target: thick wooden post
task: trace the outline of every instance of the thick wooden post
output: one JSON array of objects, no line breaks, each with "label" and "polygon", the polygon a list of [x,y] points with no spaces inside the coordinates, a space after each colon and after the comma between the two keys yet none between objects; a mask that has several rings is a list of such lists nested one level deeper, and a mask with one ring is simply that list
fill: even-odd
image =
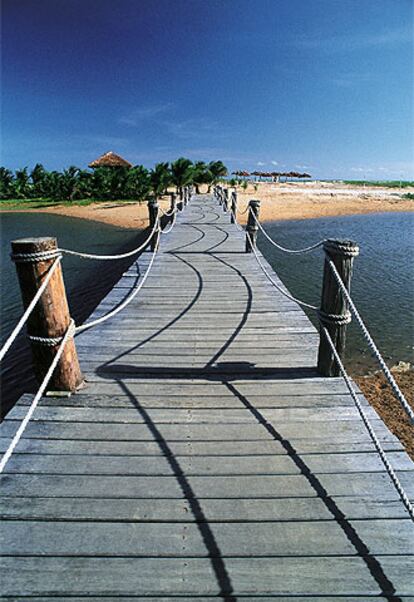
[{"label": "thick wooden post", "polygon": [[246,242],[245,251],[248,253],[252,252],[252,247],[256,248],[256,241],[257,237],[258,225],[255,221],[254,216],[259,220],[260,200],[251,200],[249,203],[248,220],[246,228]]},{"label": "thick wooden post", "polygon": [[329,259],[333,262],[348,291],[350,290],[354,257],[359,254],[359,248],[355,242],[346,240],[327,240],[324,244],[325,257],[321,301],[321,306],[318,314],[321,322],[320,333],[320,340],[318,356],[318,370],[321,375],[330,377],[339,376],[340,371],[328,341],[322,329],[324,325],[331,337],[339,356],[343,359],[345,350],[346,334],[346,326],[351,320],[351,315],[348,309],[347,303],[341,290],[329,265]]},{"label": "thick wooden post", "polygon": [[[148,201],[149,221],[149,226],[150,230],[152,230],[159,214],[159,205],[157,199],[151,199]],[[151,251],[155,251],[158,247],[160,233],[160,229],[158,225],[151,239],[150,243],[150,247]]]},{"label": "thick wooden post", "polygon": [[234,191],[232,191],[231,196],[231,215],[230,217],[231,223],[235,223],[236,219],[237,211],[237,193]]},{"label": "thick wooden post", "polygon": [[228,190],[227,188],[223,190],[223,211],[226,212],[228,211]]},{"label": "thick wooden post", "polygon": [[[59,255],[56,239],[50,237],[21,239],[12,241],[12,257],[15,262],[24,306],[26,309],[42,284],[55,260]],[[44,339],[51,339],[63,337],[67,331],[71,321],[64,283],[61,265],[59,264],[55,269],[45,290],[30,315],[27,322],[27,330],[29,337],[40,337]],[[80,368],[74,340],[70,338],[66,344],[61,357],[48,384],[47,389],[54,391],[75,391],[84,381]],[[43,380],[59,348],[60,343],[31,340],[31,346],[34,371],[39,383]],[[28,254],[37,256],[29,259]]]},{"label": "thick wooden post", "polygon": [[175,211],[176,205],[176,199],[177,195],[175,193],[171,193],[171,201],[170,208],[169,212],[172,213],[171,212]]}]

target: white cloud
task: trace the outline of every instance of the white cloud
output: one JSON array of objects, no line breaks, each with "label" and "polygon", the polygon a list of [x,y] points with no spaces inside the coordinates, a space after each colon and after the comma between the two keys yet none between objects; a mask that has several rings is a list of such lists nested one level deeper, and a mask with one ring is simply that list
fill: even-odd
[{"label": "white cloud", "polygon": [[354,172],[361,173],[371,173],[375,170],[373,168],[365,167],[351,167],[350,170]]},{"label": "white cloud", "polygon": [[259,161],[258,161],[256,165],[259,166],[265,166],[266,164],[265,162]]},{"label": "white cloud", "polygon": [[272,159],[271,164],[275,166],[279,165],[279,163],[277,161],[273,160]]},{"label": "white cloud", "polygon": [[145,120],[152,119],[160,114],[164,113],[170,110],[174,105],[170,102],[166,103],[150,106],[140,107],[134,109],[128,114],[120,117],[118,121],[120,124],[127,125],[131,127],[137,127],[141,122]]}]

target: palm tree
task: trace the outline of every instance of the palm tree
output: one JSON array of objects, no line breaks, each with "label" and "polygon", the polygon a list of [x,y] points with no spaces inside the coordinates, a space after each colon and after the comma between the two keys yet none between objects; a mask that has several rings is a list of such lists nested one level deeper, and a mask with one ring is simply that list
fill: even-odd
[{"label": "palm tree", "polygon": [[143,200],[147,198],[151,189],[150,174],[148,170],[141,165],[137,165],[130,169],[126,168],[126,175],[125,186],[123,191],[123,195],[117,198],[125,198]]},{"label": "palm tree", "polygon": [[0,167],[0,198],[5,199],[13,197],[14,183],[14,179],[12,171],[4,167]]},{"label": "palm tree", "polygon": [[192,162],[188,159],[181,157],[171,164],[171,169],[173,182],[177,189],[177,193],[179,193],[181,201],[183,198],[183,188],[188,185],[192,183],[193,179],[193,166]]},{"label": "palm tree", "polygon": [[157,163],[150,173],[150,180],[151,188],[153,192],[156,199],[158,199],[167,190],[169,185],[173,182],[172,174],[169,168],[169,162]]},{"label": "palm tree", "polygon": [[39,163],[37,163],[31,172],[30,175],[33,187],[33,197],[45,197],[46,185],[48,174],[43,165]]},{"label": "palm tree", "polygon": [[228,175],[228,171],[227,168],[222,161],[218,160],[219,161],[213,161],[208,164],[208,169],[212,175],[212,179],[209,184],[208,193],[211,189],[211,186],[217,184],[220,179]]},{"label": "palm tree", "polygon": [[66,200],[73,200],[79,193],[79,169],[74,166],[70,166],[69,168],[64,170],[60,178],[60,182],[62,198]]},{"label": "palm tree", "polygon": [[16,170],[15,175],[14,186],[15,190],[15,194],[17,198],[23,198],[21,199],[27,198],[30,194],[31,188],[30,181],[27,169],[27,167],[19,170]]},{"label": "palm tree", "polygon": [[200,190],[199,188],[201,184],[209,184],[209,191],[214,177],[207,164],[202,161],[199,161],[194,164],[193,171],[193,181],[196,189],[196,193],[200,195]]}]

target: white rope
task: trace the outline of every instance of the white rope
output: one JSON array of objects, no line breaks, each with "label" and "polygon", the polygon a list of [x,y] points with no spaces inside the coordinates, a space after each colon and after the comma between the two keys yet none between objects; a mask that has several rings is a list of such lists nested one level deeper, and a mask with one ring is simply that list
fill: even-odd
[{"label": "white rope", "polygon": [[168,234],[174,227],[176,222],[177,216],[177,212],[174,212],[173,218],[171,224],[161,230],[161,234]]},{"label": "white rope", "polygon": [[145,241],[138,247],[128,252],[122,254],[108,255],[103,255],[91,254],[65,249],[60,249],[61,252],[68,255],[72,255],[84,258],[102,260],[113,260],[126,258],[134,255],[138,253],[144,249],[150,241],[156,230],[158,226],[159,222],[159,217],[157,216],[153,227],[149,235]]},{"label": "white rope", "polygon": [[395,395],[403,408],[409,417],[412,423],[414,423],[414,411],[408,403],[404,395],[398,386],[392,374],[381,355],[376,345],[360,315],[333,261],[328,258],[328,263],[337,282],[349,305],[350,309],[359,325],[363,333],[365,339],[374,355],[377,359]]},{"label": "white rope", "polygon": [[174,209],[167,211],[168,212],[164,211],[160,206],[160,209],[159,209],[162,215],[166,217],[170,217],[175,214],[176,214],[178,210],[177,206],[175,206]]},{"label": "white rope", "polygon": [[234,220],[234,222],[233,222],[236,226],[236,228],[240,231],[244,231],[244,228],[238,223],[237,218],[233,210],[234,209],[230,209],[230,212]]},{"label": "white rope", "polygon": [[297,254],[306,253],[322,246],[326,241],[326,239],[322,240],[318,242],[313,245],[303,248],[299,249],[290,249],[282,246],[275,242],[269,235],[265,230],[262,225],[257,218],[253,211],[251,213],[260,230],[273,246],[284,252],[291,254]]},{"label": "white rope", "polygon": [[32,416],[59,361],[67,342],[74,335],[74,323],[72,319],[70,324],[62,340],[59,348],[31,404],[22,422],[12,440],[8,448],[0,461],[0,473],[2,473],[13,452],[20,440],[24,432],[26,427]]},{"label": "white rope", "polygon": [[145,283],[153,264],[157,251],[154,251],[153,253],[147,269],[142,279],[134,291],[117,307],[113,310],[103,316],[83,325],[77,326],[75,331],[77,335],[78,334],[83,331],[104,322],[117,314],[121,311],[134,299]]},{"label": "white rope", "polygon": [[39,288],[32,300],[15,327],[3,346],[0,351],[0,361],[1,361],[16,338],[22,328],[42,295],[48,284],[51,278],[61,259],[61,256],[58,256],[53,263],[50,268],[47,275],[42,284]]},{"label": "white rope", "polygon": [[242,211],[239,209],[237,209],[237,212],[241,215],[245,214],[250,209],[250,205],[248,204],[246,208]]},{"label": "white rope", "polygon": [[414,522],[414,507],[409,498],[390,463],[384,451],[354,390],[351,382],[333,342],[326,327],[321,324],[321,329],[322,329],[334,355],[346,384],[361,417],[373,442],[376,449],[399,495],[411,518]]},{"label": "white rope", "polygon": [[249,240],[256,259],[259,265],[264,273],[268,279],[278,291],[282,293],[284,296],[302,306],[317,311],[318,307],[307,303],[294,297],[288,293],[279,285],[274,280],[267,271],[261,261],[258,255],[255,247],[248,231],[246,229],[246,234]]}]

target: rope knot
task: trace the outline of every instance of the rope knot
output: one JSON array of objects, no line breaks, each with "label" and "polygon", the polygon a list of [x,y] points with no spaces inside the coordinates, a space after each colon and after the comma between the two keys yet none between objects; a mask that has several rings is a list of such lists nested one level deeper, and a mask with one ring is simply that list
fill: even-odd
[{"label": "rope knot", "polygon": [[11,253],[10,256],[12,260],[16,263],[35,263],[62,257],[61,249],[54,249],[48,250],[35,252],[31,253]]},{"label": "rope knot", "polygon": [[[43,337],[32,335],[27,335],[30,342],[41,345],[51,347],[59,345],[62,341],[65,335],[57,337]],[[73,338],[76,329],[74,320],[71,318],[67,331],[68,337]]]},{"label": "rope knot", "polygon": [[344,314],[331,314],[327,313],[320,309],[317,312],[319,319],[323,325],[328,325],[332,324],[337,325],[344,325],[348,324],[352,321],[352,317],[351,312],[347,310]]},{"label": "rope knot", "polygon": [[357,244],[353,241],[349,240],[340,240],[326,239],[323,244],[323,248],[326,253],[330,255],[339,255],[351,257],[355,257],[359,255],[359,248]]}]

